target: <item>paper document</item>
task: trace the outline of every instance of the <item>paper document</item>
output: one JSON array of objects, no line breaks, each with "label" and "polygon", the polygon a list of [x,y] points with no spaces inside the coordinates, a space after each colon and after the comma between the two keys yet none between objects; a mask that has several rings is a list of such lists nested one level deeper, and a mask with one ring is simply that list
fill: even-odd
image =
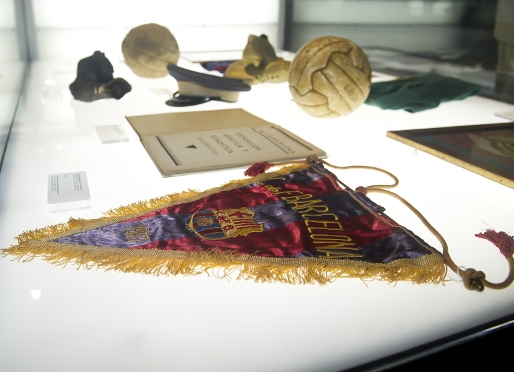
[{"label": "paper document", "polygon": [[[139,134],[143,144],[162,174],[165,176],[218,169],[247,166],[263,161],[274,162],[304,159],[310,155],[315,154],[321,157],[325,157],[325,152],[283,128],[256,117],[242,109],[177,113],[161,115],[151,115],[143,117],[131,117],[127,118]],[[154,125],[157,121],[161,124]]]}]

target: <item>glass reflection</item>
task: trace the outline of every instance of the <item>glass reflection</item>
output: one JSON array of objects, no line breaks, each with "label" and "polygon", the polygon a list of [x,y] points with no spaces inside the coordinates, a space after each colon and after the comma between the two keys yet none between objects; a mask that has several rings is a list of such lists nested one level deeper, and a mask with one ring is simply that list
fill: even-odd
[{"label": "glass reflection", "polygon": [[30,294],[31,292],[31,296],[33,300],[37,300],[40,299],[41,295],[41,291],[37,289],[31,289]]},{"label": "glass reflection", "polygon": [[382,1],[366,0],[287,0],[290,15],[286,24],[285,49],[295,52],[308,41],[316,37],[328,35],[343,37],[351,40],[365,50],[374,71],[382,72],[395,76],[406,76],[430,72],[458,78],[482,86],[481,95],[514,103],[514,0],[386,0]]},{"label": "glass reflection", "polygon": [[16,107],[22,86],[25,72],[27,65],[27,56],[25,36],[23,20],[23,2],[14,0],[0,0],[0,170],[1,167]]}]

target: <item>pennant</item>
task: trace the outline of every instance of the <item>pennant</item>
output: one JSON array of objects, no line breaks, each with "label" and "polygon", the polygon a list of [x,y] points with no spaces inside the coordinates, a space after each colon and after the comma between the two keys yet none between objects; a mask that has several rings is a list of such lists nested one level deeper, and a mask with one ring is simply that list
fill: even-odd
[{"label": "pennant", "polygon": [[321,160],[306,163],[285,167],[275,172],[260,174],[247,180],[233,181],[223,186],[202,192],[188,191],[126,206],[107,212],[103,217],[93,220],[71,219],[66,223],[22,233],[17,238],[18,244],[2,251],[3,256],[12,256],[25,261],[40,257],[53,264],[64,265],[71,262],[83,267],[158,275],[192,275],[207,273],[220,277],[235,276],[239,279],[251,279],[258,282],[317,283],[324,284],[343,277],[386,280],[392,282],[406,280],[418,283],[441,283],[447,274],[444,256],[409,230],[386,215],[383,208],[371,201],[364,193],[340,186],[336,177],[323,167]]}]

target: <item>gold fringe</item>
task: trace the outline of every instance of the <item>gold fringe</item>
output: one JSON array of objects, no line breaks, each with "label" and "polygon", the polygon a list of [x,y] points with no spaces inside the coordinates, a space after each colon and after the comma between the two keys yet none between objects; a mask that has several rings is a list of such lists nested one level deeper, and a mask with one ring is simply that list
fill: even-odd
[{"label": "gold fringe", "polygon": [[380,264],[349,260],[333,260],[317,258],[271,258],[237,254],[237,252],[221,252],[215,249],[208,251],[198,250],[194,252],[164,251],[157,249],[140,250],[57,243],[50,241],[64,236],[97,228],[139,216],[174,205],[194,201],[219,192],[246,186],[259,181],[283,175],[310,167],[306,164],[284,167],[278,171],[260,175],[250,179],[230,182],[220,187],[201,192],[190,190],[124,206],[105,212],[103,217],[88,220],[71,218],[68,222],[24,232],[17,237],[19,244],[0,251],[2,256],[12,256],[19,261],[28,262],[39,257],[55,265],[62,266],[71,263],[87,269],[99,269],[155,275],[196,275],[204,273],[221,278],[230,278],[233,273],[237,272],[237,279],[253,280],[257,282],[279,282],[293,284],[309,284],[314,283],[325,284],[344,277],[385,280],[390,282],[407,281],[420,284],[427,283],[437,284],[443,282],[446,275],[446,267],[443,257],[437,253],[414,259],[401,259],[385,264]]},{"label": "gold fringe", "polygon": [[29,262],[38,256],[56,266],[64,266],[69,263],[88,269],[94,268],[152,275],[196,275],[204,273],[220,278],[230,278],[232,273],[237,272],[237,279],[253,280],[257,282],[279,282],[291,284],[327,284],[338,278],[378,279],[390,282],[407,281],[419,284],[431,283],[436,284],[443,282],[446,275],[446,266],[441,254],[433,254],[415,259],[401,259],[385,264],[380,264],[349,260],[332,260],[317,258],[272,258],[238,254],[231,252],[207,251],[199,250],[195,252],[164,251],[157,249],[140,250],[134,249],[121,249],[106,247],[97,247],[37,241],[31,241],[3,250],[2,256],[12,256],[23,262]]}]

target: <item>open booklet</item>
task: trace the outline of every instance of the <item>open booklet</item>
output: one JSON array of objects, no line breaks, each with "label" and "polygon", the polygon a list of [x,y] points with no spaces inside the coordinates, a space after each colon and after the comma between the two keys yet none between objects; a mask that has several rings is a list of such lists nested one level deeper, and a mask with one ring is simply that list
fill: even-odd
[{"label": "open booklet", "polygon": [[283,128],[253,115],[241,109],[185,112],[126,117],[129,122],[138,134],[141,141],[161,173],[165,177],[179,174],[246,166],[264,161],[275,162],[304,159],[310,155],[315,154],[319,157],[326,157],[326,153],[322,150]]}]

